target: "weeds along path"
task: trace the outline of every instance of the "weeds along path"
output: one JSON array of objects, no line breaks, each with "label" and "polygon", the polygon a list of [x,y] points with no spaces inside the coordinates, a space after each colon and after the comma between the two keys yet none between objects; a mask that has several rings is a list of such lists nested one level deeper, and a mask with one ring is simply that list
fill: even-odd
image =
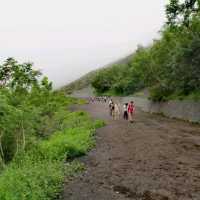
[{"label": "weeds along path", "polygon": [[184,122],[165,118],[161,116],[148,114],[137,110],[135,117],[135,122],[132,124],[122,120],[114,121],[109,117],[106,104],[96,103],[93,104],[85,105],[81,106],[82,109],[88,112],[96,119],[104,119],[108,125],[97,131],[96,139],[97,143],[96,148],[90,152],[87,156],[82,159],[86,166],[86,171],[82,174],[66,184],[64,190],[64,200],[124,200],[128,199],[141,200],[200,200],[200,126],[191,124]]}]

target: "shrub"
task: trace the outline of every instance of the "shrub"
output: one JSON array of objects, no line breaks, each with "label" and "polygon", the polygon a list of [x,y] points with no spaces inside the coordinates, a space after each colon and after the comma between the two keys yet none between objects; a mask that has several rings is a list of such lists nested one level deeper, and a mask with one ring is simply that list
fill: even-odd
[{"label": "shrub", "polygon": [[150,90],[150,99],[154,101],[165,101],[167,100],[167,96],[168,98],[172,93],[172,92],[169,88],[160,86],[159,84],[158,86],[152,87]]}]

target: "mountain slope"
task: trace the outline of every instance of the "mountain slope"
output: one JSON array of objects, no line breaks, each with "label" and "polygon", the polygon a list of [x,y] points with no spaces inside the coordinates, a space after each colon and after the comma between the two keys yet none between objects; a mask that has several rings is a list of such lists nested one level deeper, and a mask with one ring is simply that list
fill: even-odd
[{"label": "mountain slope", "polygon": [[94,70],[81,77],[78,79],[63,87],[62,90],[66,92],[67,94],[71,94],[74,91],[89,87],[92,81],[98,72],[99,72],[107,68],[109,68],[113,66],[114,65],[126,64],[130,61],[133,56],[133,54],[131,54],[114,62],[108,64],[96,70]]}]

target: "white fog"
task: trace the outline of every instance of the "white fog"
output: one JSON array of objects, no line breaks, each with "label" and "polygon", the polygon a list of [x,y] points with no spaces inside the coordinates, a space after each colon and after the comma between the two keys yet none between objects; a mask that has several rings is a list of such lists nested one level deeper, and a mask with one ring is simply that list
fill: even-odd
[{"label": "white fog", "polygon": [[155,38],[159,36],[158,32],[161,28],[165,20],[164,7],[168,0],[159,0],[149,1],[143,0],[139,1],[133,0],[83,0],[85,1],[77,0],[20,0],[16,1],[6,0],[7,1],[0,0],[1,5],[0,10],[0,60],[1,62],[8,57],[13,57],[22,62],[30,61],[34,63],[36,68],[38,68],[53,81],[57,88],[76,79],[88,72],[125,56],[133,52],[138,44],[147,45]]}]

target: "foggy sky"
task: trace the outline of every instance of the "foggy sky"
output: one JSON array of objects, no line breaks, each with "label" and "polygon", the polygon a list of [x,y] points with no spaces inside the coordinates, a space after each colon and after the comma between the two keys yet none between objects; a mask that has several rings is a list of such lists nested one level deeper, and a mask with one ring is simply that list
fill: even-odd
[{"label": "foggy sky", "polygon": [[63,85],[71,81],[92,70],[114,61],[133,52],[138,44],[148,45],[152,39],[158,37],[158,33],[165,21],[164,6],[169,1],[165,0],[104,0],[19,0],[15,1],[11,0],[0,0],[0,59],[1,63],[6,57],[14,57],[21,62],[31,61],[35,63],[35,68],[39,69],[53,81],[56,87]]}]

